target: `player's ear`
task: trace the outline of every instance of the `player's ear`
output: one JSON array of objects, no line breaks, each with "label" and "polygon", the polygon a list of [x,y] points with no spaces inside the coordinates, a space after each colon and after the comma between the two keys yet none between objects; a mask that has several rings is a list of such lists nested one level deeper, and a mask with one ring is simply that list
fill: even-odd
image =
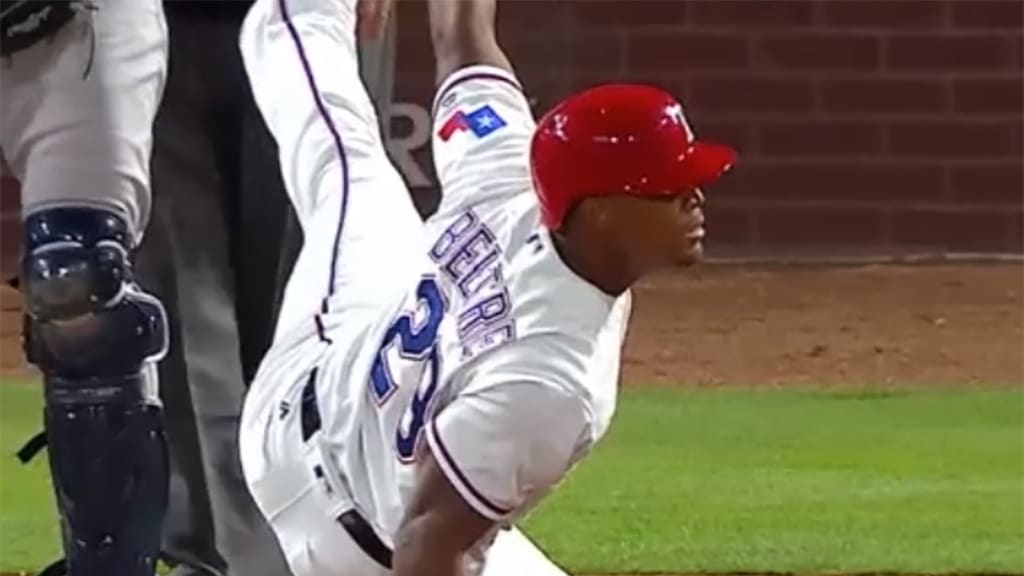
[{"label": "player's ear", "polygon": [[607,231],[611,221],[611,207],[606,198],[600,197],[595,197],[582,200],[572,208],[565,220],[567,224],[574,221],[581,223],[585,228],[592,228],[596,231]]},{"label": "player's ear", "polygon": [[591,199],[594,224],[599,236],[608,239],[617,238],[621,232],[619,228],[624,220],[624,214],[630,212],[629,198],[621,196],[602,196]]}]

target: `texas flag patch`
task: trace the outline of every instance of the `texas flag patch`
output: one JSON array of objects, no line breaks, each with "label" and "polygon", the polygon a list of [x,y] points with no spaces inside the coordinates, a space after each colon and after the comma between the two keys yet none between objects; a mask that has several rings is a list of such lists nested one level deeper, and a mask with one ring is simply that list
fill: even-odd
[{"label": "texas flag patch", "polygon": [[438,132],[439,138],[446,143],[454,134],[468,130],[478,138],[484,138],[508,124],[495,112],[491,105],[485,105],[467,113],[460,110],[455,111],[441,126]]}]

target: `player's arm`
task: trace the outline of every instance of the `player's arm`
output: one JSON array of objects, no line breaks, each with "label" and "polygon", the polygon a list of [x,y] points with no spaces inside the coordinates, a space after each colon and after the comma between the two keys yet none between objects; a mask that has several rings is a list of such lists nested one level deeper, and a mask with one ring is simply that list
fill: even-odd
[{"label": "player's arm", "polygon": [[436,62],[436,77],[439,84],[455,71],[473,65],[484,65],[497,67],[511,73],[512,69],[511,63],[498,44],[496,30],[496,0],[430,0],[428,5],[431,30]]},{"label": "player's arm", "polygon": [[358,26],[358,31],[361,38],[372,40],[377,40],[382,36],[387,26],[393,6],[394,0],[358,0],[357,6]]},{"label": "player's arm", "polygon": [[509,201],[521,195],[532,194],[532,178],[527,158],[536,124],[530,104],[506,54],[499,47],[495,30],[496,0],[428,0],[432,40],[436,62],[437,89],[431,110],[433,119],[431,150],[436,175],[442,197],[435,216],[446,217],[487,201]]},{"label": "player's arm", "polygon": [[524,380],[499,384],[460,396],[440,413],[428,427],[418,466],[417,485],[396,538],[393,569],[396,576],[460,576],[465,554],[497,524],[510,519],[526,505],[531,495],[544,494],[560,480],[571,467],[581,448],[589,444],[590,418],[581,399],[566,390],[548,384]]},{"label": "player's arm", "polygon": [[460,576],[464,553],[493,527],[493,520],[482,516],[469,506],[448,480],[428,448],[421,454],[417,479],[417,488],[396,539],[393,566],[394,576]]}]

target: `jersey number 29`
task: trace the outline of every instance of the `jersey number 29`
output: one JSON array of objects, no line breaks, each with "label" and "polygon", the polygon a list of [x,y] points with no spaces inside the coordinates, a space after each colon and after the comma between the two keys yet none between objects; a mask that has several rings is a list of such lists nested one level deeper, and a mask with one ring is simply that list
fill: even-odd
[{"label": "jersey number 29", "polygon": [[[390,326],[376,355],[371,370],[371,386],[373,394],[379,405],[387,402],[399,387],[395,380],[420,382],[420,386],[412,399],[403,423],[408,423],[407,427],[400,424],[396,436],[397,450],[400,460],[408,462],[414,459],[417,442],[424,425],[428,406],[437,388],[440,369],[440,355],[437,340],[438,331],[447,309],[447,304],[434,276],[425,276],[420,280],[416,291],[418,302],[415,310],[402,313]],[[396,347],[400,360],[399,365],[391,366],[387,356],[392,347]]]}]

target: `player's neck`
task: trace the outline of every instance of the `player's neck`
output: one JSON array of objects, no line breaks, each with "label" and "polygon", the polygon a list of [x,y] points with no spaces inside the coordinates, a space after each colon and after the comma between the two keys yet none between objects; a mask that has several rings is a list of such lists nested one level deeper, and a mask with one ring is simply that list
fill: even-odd
[{"label": "player's neck", "polygon": [[631,271],[623,258],[609,257],[606,251],[594,249],[593,244],[571,234],[553,233],[552,238],[554,246],[564,264],[579,277],[610,296],[617,297],[629,289],[639,276]]}]

